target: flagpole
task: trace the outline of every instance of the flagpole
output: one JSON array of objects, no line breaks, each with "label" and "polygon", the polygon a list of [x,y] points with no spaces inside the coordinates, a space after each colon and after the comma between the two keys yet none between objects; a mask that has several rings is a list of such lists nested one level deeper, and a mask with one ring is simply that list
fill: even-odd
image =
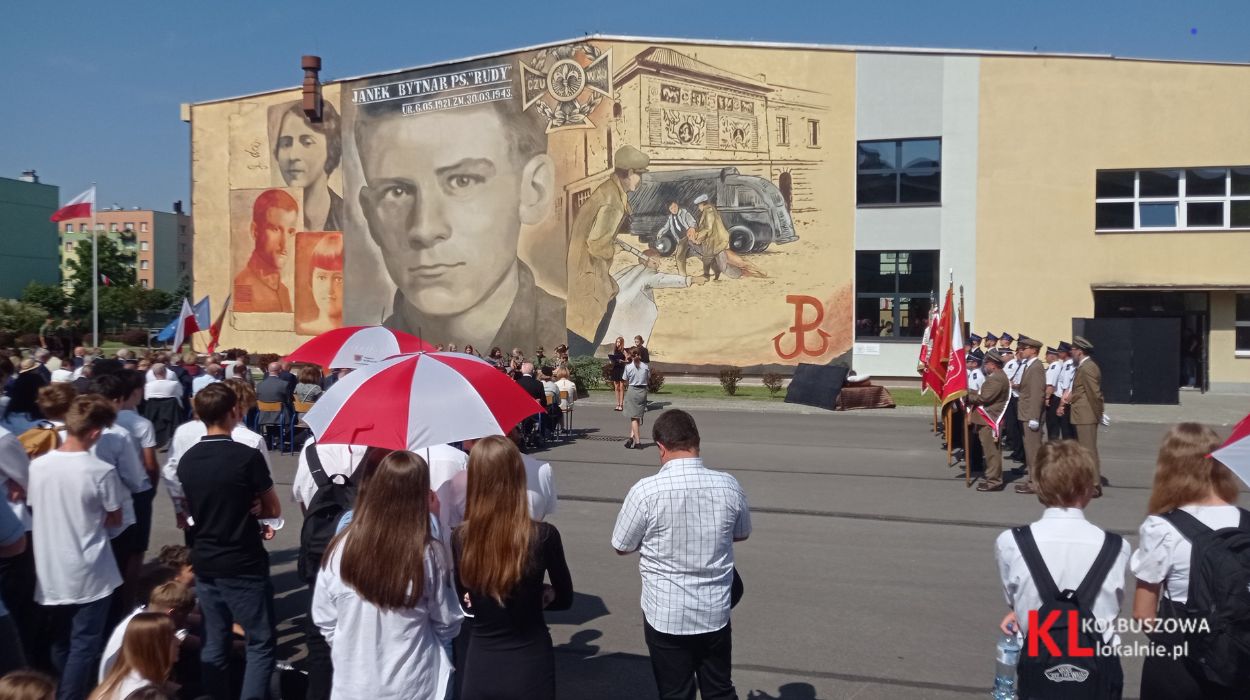
[{"label": "flagpole", "polygon": [[[970,441],[970,436],[969,415],[965,408],[963,416],[963,440],[965,467],[965,483],[966,487],[971,487],[971,461],[972,447]],[[964,294],[964,286],[960,284],[959,321],[962,336],[965,321],[964,316],[965,309]],[[968,339],[965,337],[965,344]]]},{"label": "flagpole", "polygon": [[96,223],[96,215],[97,203],[95,194],[96,184],[93,180],[92,188],[91,224],[92,242],[92,347],[98,348],[102,345],[100,340],[98,328],[98,284],[99,280],[98,259],[98,239]]}]

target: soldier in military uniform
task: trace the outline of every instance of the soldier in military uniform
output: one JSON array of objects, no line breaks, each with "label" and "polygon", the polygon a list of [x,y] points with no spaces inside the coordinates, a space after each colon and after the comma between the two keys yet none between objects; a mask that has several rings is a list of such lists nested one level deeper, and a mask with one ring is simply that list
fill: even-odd
[{"label": "soldier in military uniform", "polygon": [[1059,380],[1064,365],[1059,358],[1059,352],[1057,348],[1048,346],[1045,353],[1046,415],[1046,441],[1053,441],[1061,439],[1060,426],[1060,420],[1057,412],[1061,398],[1061,394],[1057,392]]},{"label": "soldier in military uniform", "polygon": [[1056,439],[1076,439],[1076,434],[1070,419],[1070,414],[1065,404],[1065,400],[1072,388],[1076,370],[1075,362],[1071,356],[1072,344],[1063,340],[1058,346],[1061,367],[1056,388],[1058,403],[1056,412],[1059,422],[1059,431]]},{"label": "soldier in military uniform", "polygon": [[627,145],[617,149],[613,159],[614,172],[609,178],[596,187],[579,209],[572,225],[567,260],[567,323],[571,356],[592,355],[602,340],[612,313],[618,288],[610,273],[610,266],[617,249],[616,240],[619,233],[628,231],[630,212],[627,195],[636,189],[649,165],[649,156],[636,148]]},{"label": "soldier in military uniform", "polygon": [[714,280],[719,280],[724,267],[721,254],[729,249],[729,234],[719,213],[706,194],[701,194],[693,201],[699,207],[699,218],[697,226],[692,230],[687,232],[687,236],[679,242],[675,255],[679,274],[686,275],[686,261],[691,252],[700,256],[703,265],[703,276],[706,280],[714,273]]},{"label": "soldier in military uniform", "polygon": [[1075,428],[1077,441],[1092,453],[1098,479],[1094,497],[1102,496],[1100,462],[1097,445],[1097,432],[1104,415],[1104,399],[1101,387],[1101,370],[1090,355],[1095,347],[1086,339],[1078,335],[1073,341],[1073,348],[1072,352],[1076,366],[1072,389],[1066,399],[1071,415],[1071,422]]},{"label": "soldier in military uniform", "polygon": [[1022,335],[1017,344],[1018,373],[1020,377],[1017,404],[1018,421],[1025,455],[1026,483],[1015,486],[1016,493],[1031,494],[1035,493],[1033,485],[1036,481],[1037,455],[1042,443],[1042,421],[1045,416],[1045,372],[1038,358],[1038,353],[1042,346],[1040,342]]},{"label": "soldier in military uniform", "polygon": [[998,336],[991,332],[987,332],[983,340],[983,352],[987,352],[990,350],[995,349],[998,345]]},{"label": "soldier in military uniform", "polygon": [[1004,488],[1001,449],[997,438],[989,420],[1001,422],[1004,410],[1010,394],[1010,388],[1007,382],[1006,376],[1002,370],[1004,359],[1001,353],[996,349],[985,354],[985,365],[986,379],[979,391],[974,392],[970,391],[966,398],[969,406],[978,407],[990,416],[988,421],[981,411],[974,410],[971,417],[971,422],[976,428],[985,464],[984,479],[977,487],[978,491],[1000,491]]},{"label": "soldier in military uniform", "polygon": [[1022,368],[1011,347],[1014,338],[1008,332],[999,337],[999,350],[1002,354],[1005,362],[1003,370],[1006,375],[1011,392],[1003,429],[1003,448],[1009,451],[1007,459],[1023,463],[1024,457],[1022,437],[1020,433],[1017,413],[1018,401],[1018,387]]},{"label": "soldier in military uniform", "polygon": [[[982,369],[984,354],[980,348],[973,348],[966,358],[968,382],[968,389],[969,393],[980,391],[985,381],[985,375]],[[977,427],[970,420],[971,432],[970,439],[966,456],[967,462],[973,470],[984,470],[984,456],[976,436]]]}]

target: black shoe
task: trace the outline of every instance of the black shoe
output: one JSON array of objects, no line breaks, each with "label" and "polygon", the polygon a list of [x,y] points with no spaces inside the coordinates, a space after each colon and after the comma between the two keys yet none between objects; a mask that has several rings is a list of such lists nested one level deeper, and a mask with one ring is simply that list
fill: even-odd
[{"label": "black shoe", "polygon": [[644,448],[643,444],[640,441],[636,443],[633,446],[634,449],[639,449],[639,450]]},{"label": "black shoe", "polygon": [[634,447],[634,443],[632,439],[633,438],[629,438],[625,441],[624,445],[626,449],[631,449]]}]

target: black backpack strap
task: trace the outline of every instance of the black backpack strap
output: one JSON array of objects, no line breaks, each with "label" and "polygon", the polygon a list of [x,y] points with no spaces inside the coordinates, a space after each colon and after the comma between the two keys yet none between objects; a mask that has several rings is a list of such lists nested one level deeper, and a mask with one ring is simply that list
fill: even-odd
[{"label": "black backpack strap", "polygon": [[1012,533],[1023,558],[1043,603],[1057,599],[1060,593],[1045,563],[1029,526],[1021,526],[1012,529]]},{"label": "black backpack strap", "polygon": [[310,473],[318,489],[324,488],[331,483],[330,479],[325,472],[317,451],[315,441],[309,440],[305,447],[305,455],[309,465]]},{"label": "black backpack strap", "polygon": [[1122,548],[1123,538],[1116,534],[1106,531],[1103,544],[1096,559],[1076,591],[1077,600],[1087,610],[1092,611],[1097,595],[1115,563]]},{"label": "black backpack strap", "polygon": [[1240,518],[1239,529],[1246,531],[1250,531],[1250,512],[1243,508],[1239,508]]},{"label": "black backpack strap", "polygon": [[[1175,509],[1169,512],[1158,515],[1171,524],[1188,540],[1192,543],[1198,538],[1213,530],[1189,513],[1179,509]],[[1246,523],[1246,515],[1243,510],[1242,517],[1242,523]]]}]

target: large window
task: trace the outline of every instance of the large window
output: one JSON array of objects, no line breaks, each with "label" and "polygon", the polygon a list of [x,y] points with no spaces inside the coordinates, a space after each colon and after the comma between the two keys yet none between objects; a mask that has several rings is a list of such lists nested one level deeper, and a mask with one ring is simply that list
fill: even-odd
[{"label": "large window", "polygon": [[939,282],[939,251],[858,251],[856,257],[856,338],[861,339],[893,339],[918,338],[923,335]]},{"label": "large window", "polygon": [[807,119],[808,139],[808,147],[816,148],[821,146],[820,121],[813,119]]},{"label": "large window", "polygon": [[1250,357],[1250,293],[1238,293],[1236,297],[1235,340],[1235,347],[1236,355],[1240,357]]},{"label": "large window", "polygon": [[941,140],[936,138],[895,140],[863,141],[858,142],[857,165],[857,205],[862,206],[898,206],[939,204],[941,200]]},{"label": "large window", "polygon": [[1250,228],[1250,166],[1228,168],[1224,167],[1128,171],[1120,170],[1098,171],[1096,177],[1095,225],[1097,231],[1156,230],[1186,229],[1211,230],[1235,228]]},{"label": "large window", "polygon": [[790,133],[789,118],[784,116],[776,116],[777,138],[778,145],[789,145],[790,139]]}]

